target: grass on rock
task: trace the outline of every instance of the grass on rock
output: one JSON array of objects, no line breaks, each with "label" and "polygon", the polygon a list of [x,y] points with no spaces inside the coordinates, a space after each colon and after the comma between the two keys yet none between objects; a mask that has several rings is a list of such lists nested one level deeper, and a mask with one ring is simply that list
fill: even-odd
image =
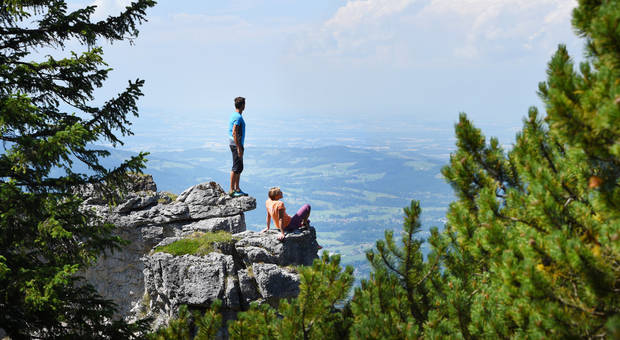
[{"label": "grass on rock", "polygon": [[[173,193],[164,191],[160,193],[166,196],[170,199],[170,202],[174,202],[178,197],[179,196]],[[158,203],[168,203],[168,202],[165,198],[161,197],[163,198],[158,199]]]},{"label": "grass on rock", "polygon": [[230,233],[223,231],[219,231],[217,232],[196,232],[186,238],[178,240],[168,245],[157,247],[154,252],[165,252],[177,256],[179,256],[187,254],[200,256],[208,254],[214,251],[214,243],[230,242],[233,238]]}]

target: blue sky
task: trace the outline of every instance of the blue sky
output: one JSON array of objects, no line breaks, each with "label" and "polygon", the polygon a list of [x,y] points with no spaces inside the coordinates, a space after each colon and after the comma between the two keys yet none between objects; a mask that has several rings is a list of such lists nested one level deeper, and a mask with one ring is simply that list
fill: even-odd
[{"label": "blue sky", "polygon": [[[363,130],[402,124],[445,123],[448,129],[463,110],[480,126],[494,126],[501,130],[517,128],[530,105],[541,105],[536,95],[537,83],[545,78],[546,64],[559,43],[567,44],[575,59],[581,59],[582,43],[574,34],[570,25],[570,13],[576,2],[572,0],[278,0],[180,1],[160,0],[158,5],[148,12],[149,21],[141,27],[141,33],[133,47],[124,42],[105,47],[106,61],[115,69],[110,80],[100,92],[102,99],[116,92],[130,79],[146,79],[145,96],[141,101],[142,116],[135,126],[137,134],[161,125],[178,134],[193,127],[216,129],[227,120],[233,98],[239,95],[248,98],[247,119],[266,126],[263,135],[286,133],[286,131],[269,131],[269,126],[303,125],[303,121],[315,117],[326,122],[326,129],[361,121]],[[71,6],[94,4],[98,6],[98,17],[118,13],[128,1],[122,0],[70,1]],[[217,136],[209,131],[209,138]]]}]

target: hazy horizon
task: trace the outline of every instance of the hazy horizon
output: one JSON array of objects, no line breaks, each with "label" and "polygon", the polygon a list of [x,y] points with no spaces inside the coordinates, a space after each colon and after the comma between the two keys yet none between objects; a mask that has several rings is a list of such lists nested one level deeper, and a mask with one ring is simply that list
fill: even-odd
[{"label": "hazy horizon", "polygon": [[[102,42],[105,60],[113,69],[107,82],[95,95],[99,103],[121,91],[130,79],[145,79],[144,95],[139,102],[141,117],[134,121],[135,137],[126,139],[125,149],[184,148],[222,142],[234,96],[247,97],[248,144],[264,145],[283,129],[291,137],[285,141],[299,145],[306,140],[310,145],[345,144],[354,131],[356,142],[375,144],[395,133],[397,137],[420,138],[418,131],[432,128],[451,132],[460,112],[464,112],[489,135],[499,135],[501,143],[510,143],[529,107],[536,106],[545,111],[536,94],[538,82],[546,79],[546,66],[559,43],[566,44],[574,59],[582,60],[582,41],[571,32],[570,15],[576,0],[505,0],[335,0],[239,0],[220,2],[189,0],[181,3],[161,1],[146,13],[149,21],[140,26],[140,33],[133,46],[124,41],[113,45]],[[69,2],[70,9],[86,5],[97,5],[96,18],[119,13],[130,0],[75,0]],[[315,131],[325,140],[313,141]],[[411,134],[401,133],[406,126]],[[69,44],[66,49],[80,48]]]}]

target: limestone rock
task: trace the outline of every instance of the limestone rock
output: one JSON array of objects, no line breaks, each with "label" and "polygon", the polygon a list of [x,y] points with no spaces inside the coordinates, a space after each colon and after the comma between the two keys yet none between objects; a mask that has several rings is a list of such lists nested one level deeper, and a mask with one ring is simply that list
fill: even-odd
[{"label": "limestone rock", "polygon": [[256,208],[255,198],[250,197],[232,198],[225,194],[219,185],[213,182],[199,184],[189,188],[176,200],[172,202],[169,196],[165,193],[156,192],[157,188],[150,175],[133,175],[135,183],[128,185],[133,192],[126,193],[115,198],[118,205],[114,207],[109,204],[109,200],[91,186],[80,188],[79,193],[85,197],[83,208],[94,212],[104,221],[112,223],[116,226],[115,233],[131,243],[118,251],[109,253],[99,259],[97,263],[82,274],[97,290],[104,297],[112,300],[118,305],[119,316],[132,319],[135,315],[134,311],[139,310],[145,288],[144,277],[145,263],[140,259],[150,253],[154,247],[167,238],[183,236],[198,231],[216,231],[223,230],[233,233],[244,231],[246,227],[244,212]]},{"label": "limestone rock", "polygon": [[243,214],[239,214],[234,216],[228,217],[220,217],[212,218],[201,220],[184,225],[182,229],[184,233],[190,233],[196,231],[208,232],[225,231],[229,232],[233,234],[241,232],[245,230],[245,218]]},{"label": "limestone rock", "polygon": [[183,203],[188,207],[191,218],[195,220],[216,217],[230,216],[237,215],[245,211],[256,209],[256,200],[249,196],[233,198],[227,195],[221,187],[214,182],[199,184],[189,188],[179,195],[176,201]]},{"label": "limestone rock", "polygon": [[[130,242],[120,250],[99,259],[97,263],[83,274],[104,298],[113,300],[119,308],[119,317],[131,320],[148,316],[153,318],[154,328],[166,324],[175,316],[179,306],[184,304],[195,310],[203,310],[209,307],[216,298],[222,301],[222,312],[225,319],[234,318],[237,311],[247,308],[250,302],[277,304],[280,299],[295,297],[299,292],[299,277],[293,265],[310,265],[317,256],[318,247],[315,229],[311,227],[288,234],[282,242],[277,239],[279,233],[274,230],[264,233],[246,231],[244,212],[255,209],[257,201],[251,197],[230,198],[215,182],[197,184],[187,189],[173,201],[168,193],[158,192],[156,186],[149,175],[136,175],[136,183],[131,185],[132,191],[115,197],[116,207],[110,204],[110,198],[99,195],[93,187],[80,188],[80,193],[91,195],[86,197],[82,208],[93,212],[103,221],[115,224],[115,233]],[[232,240],[213,244],[213,252],[203,256],[190,255],[176,256],[161,252],[154,252],[157,247],[170,244],[196,232],[211,232],[224,231],[233,234]]]},{"label": "limestone rock", "polygon": [[101,191],[101,188],[91,184],[85,185],[75,189],[75,193],[79,195],[85,199],[85,204],[90,205],[98,205],[109,204],[123,200],[126,200],[126,193],[148,193],[153,193],[157,192],[157,187],[151,175],[145,174],[129,174],[130,180],[126,185],[125,190],[124,188],[125,193],[117,192],[113,193]]},{"label": "limestone rock", "polygon": [[293,265],[311,265],[314,259],[317,258],[318,244],[316,241],[316,231],[312,226],[304,230],[296,230],[295,232],[286,234],[286,237],[281,241],[277,239],[279,232],[275,230],[271,230],[264,233],[260,233],[249,231],[236,234],[235,237],[242,238],[234,245],[237,251],[246,265],[257,262],[272,263],[282,266]]},{"label": "limestone rock", "polygon": [[296,297],[299,293],[299,276],[291,267],[281,267],[275,264],[259,263],[253,263],[252,268],[260,295],[271,304],[276,304],[280,299]]},{"label": "limestone rock", "polygon": [[260,300],[261,296],[258,290],[258,286],[252,270],[242,269],[238,271],[238,279],[242,301],[241,301],[243,305],[247,306],[250,302]]},{"label": "limestone rock", "polygon": [[158,253],[142,258],[145,264],[144,277],[146,289],[144,294],[148,294],[150,303],[148,310],[160,319],[174,316],[179,306],[184,305],[194,308],[206,308],[216,299],[222,300],[224,308],[239,310],[239,286],[236,280],[232,256],[214,252],[204,256],[195,256],[191,255],[175,256],[165,253]]},{"label": "limestone rock", "polygon": [[158,197],[154,195],[140,196],[135,194],[131,194],[129,198],[125,201],[117,206],[115,209],[116,212],[121,213],[129,212],[133,210],[140,210],[153,205],[157,204]]}]

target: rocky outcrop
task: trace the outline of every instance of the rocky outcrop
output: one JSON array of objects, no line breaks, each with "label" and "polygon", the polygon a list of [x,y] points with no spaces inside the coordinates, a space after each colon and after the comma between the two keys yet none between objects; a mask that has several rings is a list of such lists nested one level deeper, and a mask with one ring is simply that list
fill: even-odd
[{"label": "rocky outcrop", "polygon": [[[158,252],[144,257],[145,302],[142,311],[145,315],[154,317],[157,325],[163,324],[175,313],[179,306],[186,305],[193,309],[199,309],[209,306],[216,298],[223,301],[222,307],[225,312],[234,312],[247,308],[252,301],[277,305],[280,299],[298,296],[299,288],[299,278],[294,266],[311,264],[316,257],[318,248],[314,227],[290,233],[283,241],[277,240],[278,233],[274,231],[259,233],[250,231],[234,234],[232,242],[215,245],[216,251],[204,256],[183,255],[179,256]],[[167,245],[181,238],[175,237],[163,240],[158,246]]]},{"label": "rocky outcrop", "polygon": [[[158,192],[150,175],[137,176],[132,192],[116,198],[118,204],[113,205],[90,188],[83,189],[82,194],[86,197],[84,208],[92,210],[105,221],[115,224],[117,234],[130,242],[126,247],[103,258],[84,275],[105,298],[111,299],[118,305],[120,316],[129,319],[134,319],[149,316],[155,320],[154,326],[166,324],[170,318],[175,316],[179,306],[187,305],[192,309],[205,309],[216,299],[223,300],[222,308],[225,313],[234,313],[247,307],[250,302],[277,304],[279,299],[293,297],[298,294],[299,279],[294,265],[310,265],[317,256],[318,245],[314,228],[310,228],[290,234],[282,241],[277,240],[278,233],[274,231],[263,233],[246,231],[244,212],[255,209],[256,201],[251,197],[230,198],[219,185],[213,182],[199,184],[187,189],[176,198],[166,193]],[[232,241],[214,244],[214,251],[202,256],[191,255],[175,256],[155,249],[199,232],[203,233],[223,231],[233,234]]]},{"label": "rocky outcrop", "polygon": [[145,269],[146,295],[148,300],[145,304],[145,314],[154,315],[161,320],[166,320],[168,316],[173,316],[179,306],[184,304],[194,308],[207,307],[216,299],[223,300],[224,305],[229,308],[238,310],[240,306],[239,295],[239,286],[237,282],[237,277],[232,256],[215,252],[204,256],[195,256],[191,255],[175,256],[161,252],[145,258]]},{"label": "rocky outcrop", "polygon": [[169,193],[157,192],[156,185],[150,175],[135,175],[133,184],[125,195],[106,199],[98,191],[91,187],[82,188],[81,193],[85,198],[84,208],[93,211],[104,220],[115,225],[116,234],[129,241],[128,245],[117,251],[105,255],[91,268],[84,275],[95,287],[101,295],[114,301],[118,306],[120,316],[127,317],[134,315],[141,306],[145,289],[143,272],[145,268],[142,257],[151,252],[153,247],[168,237],[180,237],[198,231],[213,231],[222,230],[234,233],[245,231],[244,212],[255,209],[256,201],[251,197],[230,198],[216,182],[198,184],[186,190],[174,200]]},{"label": "rocky outcrop", "polygon": [[313,227],[306,231],[299,231],[288,234],[283,243],[277,239],[277,232],[273,230],[266,234],[255,233],[250,231],[244,232],[237,235],[240,239],[235,246],[244,263],[248,265],[259,262],[276,264],[280,266],[297,265],[311,265],[316,255],[318,247],[316,240],[316,234]]}]

